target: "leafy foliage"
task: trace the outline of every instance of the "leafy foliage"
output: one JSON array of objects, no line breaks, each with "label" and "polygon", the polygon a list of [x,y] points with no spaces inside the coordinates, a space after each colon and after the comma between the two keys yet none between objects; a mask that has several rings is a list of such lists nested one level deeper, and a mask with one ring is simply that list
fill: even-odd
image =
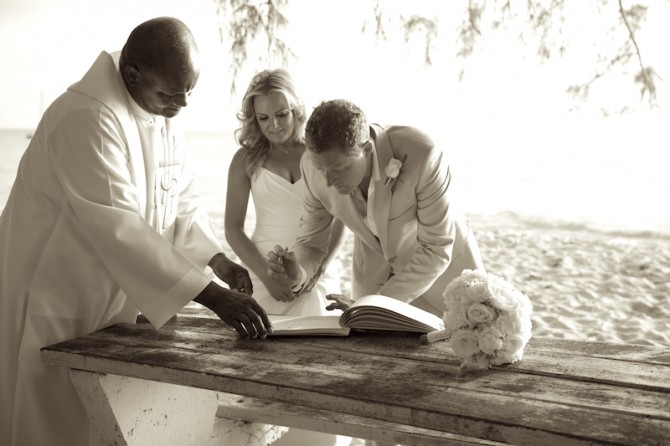
[{"label": "leafy foliage", "polygon": [[[553,57],[562,57],[568,49],[571,36],[566,33],[565,28],[567,22],[574,18],[574,12],[569,9],[570,3],[563,0],[528,0],[524,2],[508,0],[468,0],[463,17],[457,29],[458,48],[456,55],[462,62],[460,79],[465,75],[466,59],[472,55],[485,34],[484,29],[494,32],[504,29],[518,33],[519,41],[527,45],[535,45],[537,57],[543,62]],[[601,48],[591,77],[568,87],[567,91],[576,98],[586,100],[592,85],[612,72],[625,73],[636,63],[637,68],[631,79],[639,86],[641,100],[646,99],[650,106],[655,106],[657,100],[655,80],[659,78],[654,68],[643,63],[642,51],[635,37],[645,21],[648,7],[640,4],[634,4],[627,8],[623,7],[622,0],[595,0],[595,14],[614,8],[618,8],[618,21],[612,24],[609,31],[602,35],[596,35],[593,42],[577,41],[578,45],[597,45]],[[431,63],[430,48],[436,38],[439,19],[415,16],[408,19],[401,16],[400,21],[404,25],[406,36],[408,29],[414,29],[416,23],[431,23],[426,32],[426,63]],[[374,10],[378,20],[380,11],[390,14],[381,4],[384,0],[375,0]],[[388,36],[388,31],[377,31],[377,36]],[[615,49],[611,49],[610,41],[616,43]]]},{"label": "leafy foliage", "polygon": [[230,52],[233,58],[231,68],[232,73],[231,88],[231,96],[236,90],[236,81],[241,70],[247,62],[253,44],[259,39],[264,39],[264,46],[267,51],[259,56],[267,65],[276,65],[285,67],[289,59],[295,56],[288,46],[278,35],[278,31],[288,25],[288,20],[283,12],[289,0],[215,0],[220,26],[221,42],[227,42],[227,36],[230,40]]},{"label": "leafy foliage", "polygon": [[[578,100],[586,100],[593,85],[612,74],[624,74],[630,78],[632,88],[636,85],[640,90],[640,99],[655,107],[657,100],[656,80],[660,78],[653,67],[643,63],[643,49],[638,45],[637,36],[647,17],[648,7],[638,3],[625,7],[621,0],[583,0],[576,3],[563,0],[462,0],[462,14],[455,27],[456,48],[451,56],[460,61],[460,79],[464,78],[468,60],[487,37],[495,37],[495,33],[513,33],[525,47],[535,47],[535,53],[539,61],[561,58],[573,47],[597,47],[597,53],[592,63],[591,75],[583,75],[583,79],[567,87],[567,92]],[[223,41],[228,34],[233,59],[231,92],[235,92],[235,80],[240,70],[247,62],[251,46],[264,39],[263,44],[267,51],[262,56],[266,63],[285,66],[295,56],[285,42],[278,37],[280,30],[288,25],[285,10],[289,0],[214,0],[218,7]],[[392,0],[370,0],[370,15],[362,18],[362,34],[372,33],[377,41],[388,41],[401,35],[405,42],[417,37],[423,39],[423,62],[431,66],[436,55],[445,56],[443,49],[453,42],[449,32],[453,18],[445,13],[443,2],[400,2]],[[588,6],[593,17],[605,17],[613,21],[605,31],[594,27],[594,32],[574,35],[575,22],[583,21],[584,4]],[[431,13],[417,13],[418,6],[427,4],[433,7]],[[575,10],[575,5],[581,6],[581,12]]]}]

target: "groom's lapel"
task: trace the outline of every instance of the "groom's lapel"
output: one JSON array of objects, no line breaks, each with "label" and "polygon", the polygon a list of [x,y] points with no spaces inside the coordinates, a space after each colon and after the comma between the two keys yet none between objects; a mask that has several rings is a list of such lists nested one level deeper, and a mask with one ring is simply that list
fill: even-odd
[{"label": "groom's lapel", "polygon": [[377,225],[379,240],[384,254],[387,250],[389,213],[392,196],[392,188],[386,185],[387,176],[385,172],[385,168],[393,157],[392,149],[386,132],[379,126],[373,125],[372,128],[380,174],[380,180],[375,184],[373,218]]},{"label": "groom's lapel", "polygon": [[365,222],[365,221],[358,211],[355,204],[353,202],[353,198],[347,197],[349,201],[343,209],[343,213],[342,217],[337,217],[342,219],[343,223],[359,237],[360,237],[363,242],[373,250],[383,255],[383,250],[380,244],[380,242],[370,230]]}]

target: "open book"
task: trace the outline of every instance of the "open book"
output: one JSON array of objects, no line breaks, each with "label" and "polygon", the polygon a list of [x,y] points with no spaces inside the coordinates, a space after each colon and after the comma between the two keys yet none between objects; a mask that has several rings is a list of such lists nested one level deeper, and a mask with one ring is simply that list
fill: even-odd
[{"label": "open book", "polygon": [[444,328],[442,319],[430,313],[406,303],[383,295],[369,295],[360,298],[339,316],[335,315],[317,316],[291,316],[269,315],[274,330],[273,336],[319,335],[324,336],[347,336],[352,329],[399,331],[426,333]]}]

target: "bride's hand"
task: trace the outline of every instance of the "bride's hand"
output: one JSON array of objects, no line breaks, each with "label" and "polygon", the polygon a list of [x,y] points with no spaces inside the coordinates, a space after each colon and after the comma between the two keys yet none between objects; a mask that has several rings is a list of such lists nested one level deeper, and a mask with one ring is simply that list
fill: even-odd
[{"label": "bride's hand", "polygon": [[288,287],[277,281],[272,278],[267,278],[269,279],[263,281],[263,283],[270,294],[275,300],[283,302],[291,302],[297,298],[296,294]]},{"label": "bride's hand", "polygon": [[288,287],[293,287],[300,281],[300,266],[298,263],[294,253],[278,245],[276,245],[273,250],[268,253],[267,262],[269,277],[279,282]]}]

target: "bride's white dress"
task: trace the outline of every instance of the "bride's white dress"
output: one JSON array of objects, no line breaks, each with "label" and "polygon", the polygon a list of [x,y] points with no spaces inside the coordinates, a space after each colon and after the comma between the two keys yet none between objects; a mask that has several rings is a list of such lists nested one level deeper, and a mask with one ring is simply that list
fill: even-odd
[{"label": "bride's white dress", "polygon": [[[261,166],[251,177],[251,192],[256,212],[256,225],[250,238],[264,259],[276,244],[290,248],[294,245],[298,230],[299,220],[303,210],[303,195],[305,191],[304,181],[300,179],[293,183]],[[330,302],[325,299],[326,294],[341,293],[339,274],[331,261],[331,264],[311,291],[303,294],[290,303],[274,300],[258,277],[249,270],[254,289],[253,298],[270,314],[299,315],[333,315],[338,313],[324,309]]]}]

